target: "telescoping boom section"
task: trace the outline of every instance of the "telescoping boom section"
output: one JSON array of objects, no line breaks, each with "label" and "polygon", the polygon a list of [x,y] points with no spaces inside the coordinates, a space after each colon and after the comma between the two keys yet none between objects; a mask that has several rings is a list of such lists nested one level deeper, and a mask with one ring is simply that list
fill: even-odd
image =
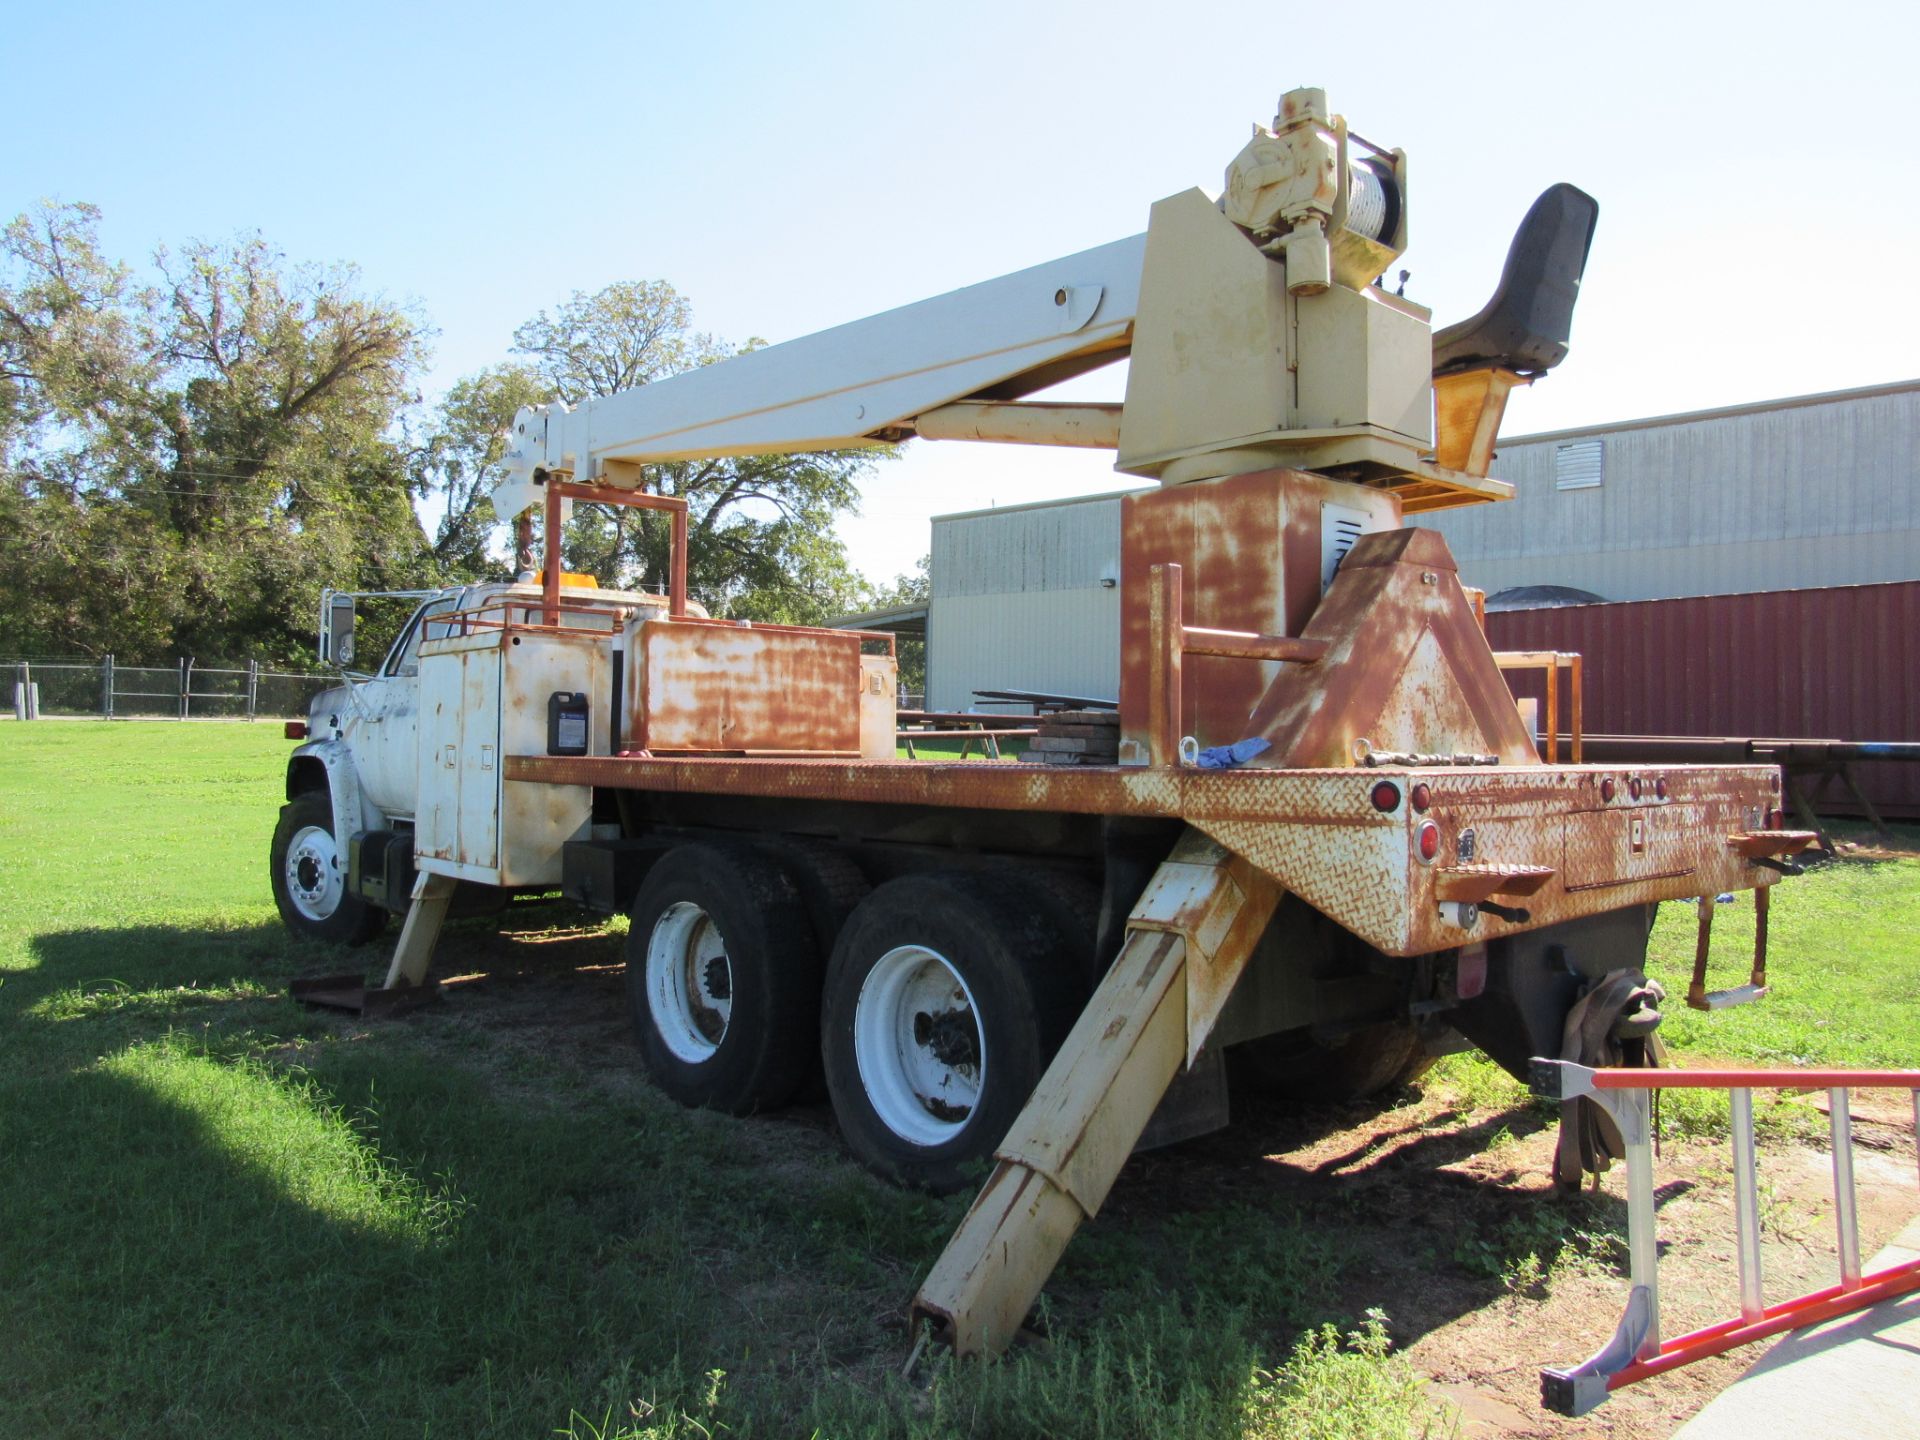
[{"label": "telescoping boom section", "polygon": [[[1380,282],[1408,244],[1407,156],[1354,133],[1317,90],[1296,90],[1233,160],[1218,198],[1195,188],[1153,205],[1145,234],[607,399],[527,410],[516,419],[499,514],[545,517],[540,596],[441,616],[420,649],[421,731],[413,902],[391,983],[420,984],[456,883],[550,888],[630,917],[627,995],[649,1073],[683,1102],[746,1112],[779,1106],[822,1077],[849,1149],[882,1175],[946,1192],[991,1174],[913,1303],[919,1321],[962,1354],[1007,1346],[1078,1226],[1098,1213],[1129,1154],[1225,1123],[1225,1054],[1241,1083],[1374,1094],[1443,1050],[1478,1046],[1518,1076],[1578,1031],[1603,1053],[1566,1056],[1587,1064],[1653,1064],[1659,1052],[1642,966],[1654,903],[1772,887],[1811,837],[1782,829],[1772,768],[1581,764],[1576,670],[1572,764],[1543,755],[1502,667],[1545,663],[1557,696],[1565,657],[1496,657],[1443,538],[1408,518],[1512,494],[1489,470],[1506,396],[1561,361],[1598,207],[1573,186],[1553,186],[1526,215],[1488,307],[1436,335],[1426,310]],[[902,441],[914,436],[1111,448],[1119,469],[1160,483],[1123,499],[1116,697],[1106,706],[1044,719],[1025,759],[952,763],[896,759],[896,662],[885,636],[710,618],[686,592],[686,502],[653,491],[654,462]],[[674,533],[670,600],[573,589],[558,548],[567,505],[605,501],[666,510]],[[1119,358],[1131,358],[1123,401],[1062,405],[1028,397]]]}]

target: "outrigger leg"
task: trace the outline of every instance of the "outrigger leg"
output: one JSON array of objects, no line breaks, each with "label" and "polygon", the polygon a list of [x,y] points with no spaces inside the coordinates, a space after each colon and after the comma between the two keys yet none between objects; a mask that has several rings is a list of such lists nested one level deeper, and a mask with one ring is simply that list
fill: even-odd
[{"label": "outrigger leg", "polygon": [[996,1354],[1010,1344],[1079,1224],[1095,1215],[1170,1083],[1196,1057],[1283,895],[1277,883],[1191,828],[1156,872],[1129,918],[1125,944],[998,1151],[995,1170],[916,1296],[912,1316],[932,1322],[933,1334],[961,1355]]},{"label": "outrigger leg", "polygon": [[427,973],[457,882],[449,877],[421,872],[417,873],[411,901],[384,985],[371,991],[358,973],[295,979],[290,986],[290,996],[303,1004],[355,1014],[387,1013],[438,996],[438,983],[427,983]]},{"label": "outrigger leg", "polygon": [[420,871],[416,877],[411,901],[384,987],[385,991],[418,988],[424,985],[438,937],[456,887],[456,881],[449,877]]}]

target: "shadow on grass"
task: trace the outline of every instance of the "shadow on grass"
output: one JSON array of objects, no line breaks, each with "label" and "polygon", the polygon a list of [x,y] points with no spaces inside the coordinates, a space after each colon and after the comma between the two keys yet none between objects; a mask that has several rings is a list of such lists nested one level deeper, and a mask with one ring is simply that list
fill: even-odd
[{"label": "shadow on grass", "polygon": [[[342,952],[305,946],[271,924],[220,930],[152,926],[48,933],[30,942],[38,965],[0,985],[0,1209],[14,1224],[0,1264],[0,1319],[29,1342],[0,1357],[0,1432],[206,1433],[242,1419],[267,1432],[521,1435],[553,1430],[573,1405],[625,1415],[698,1404],[709,1371],[725,1370],[728,1400],[706,1420],[786,1432],[914,1433],[944,1415],[956,1433],[1125,1433],[1137,1427],[1234,1434],[1252,1366],[1273,1367],[1303,1327],[1385,1305],[1403,1342],[1498,1296],[1507,1251],[1543,1241],[1511,1217],[1542,1202],[1440,1170],[1524,1117],[1501,1115],[1461,1129],[1393,1134],[1275,1187],[1260,1126],[1218,1138],[1197,1168],[1192,1147],[1131,1165],[1108,1216],[1077,1240],[1053,1290],[1056,1344],[1004,1367],[938,1369],[932,1402],[893,1379],[904,1350],[900,1311],[966,1205],[890,1190],[840,1158],[836,1141],[777,1117],[744,1121],[680,1111],[643,1087],[606,1092],[581,1085],[568,1046],[503,1071],[493,1055],[537,1020],[571,971],[616,962],[619,950],[601,933],[504,936],[482,923],[449,931],[446,969],[478,974],[496,1006],[455,1006],[373,1024],[312,1015],[284,1000],[288,976],[342,967]],[[1466,1264],[1433,1227],[1464,1224],[1499,1252]],[[1116,1400],[1107,1410],[1046,1409],[1083,1383]],[[1353,1111],[1327,1111],[1298,1122],[1329,1136],[1354,1123]],[[1187,1171],[1170,1205],[1143,1199],[1169,1168]],[[1409,1226],[1438,1188],[1464,1197]]]}]

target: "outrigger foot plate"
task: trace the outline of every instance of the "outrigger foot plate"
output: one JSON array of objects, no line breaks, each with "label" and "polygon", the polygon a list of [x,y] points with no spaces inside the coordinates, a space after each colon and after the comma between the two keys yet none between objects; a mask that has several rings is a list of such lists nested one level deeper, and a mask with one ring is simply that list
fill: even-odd
[{"label": "outrigger foot plate", "polygon": [[304,1005],[356,1015],[383,1016],[438,1000],[442,989],[437,979],[422,985],[408,985],[395,988],[369,988],[360,973],[295,978],[289,983],[290,997]]}]

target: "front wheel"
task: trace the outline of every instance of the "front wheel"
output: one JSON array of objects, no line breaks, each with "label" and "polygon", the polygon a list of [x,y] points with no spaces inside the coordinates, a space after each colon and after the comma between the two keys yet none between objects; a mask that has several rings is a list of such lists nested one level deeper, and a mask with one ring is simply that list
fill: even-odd
[{"label": "front wheel", "polygon": [[822,1050],[827,1084],[843,1135],[857,1158],[883,1176],[940,1194],[964,1187],[974,1167],[989,1159],[1032,1092],[1075,1017],[1084,969],[1076,937],[1066,933],[1047,895],[1012,878],[944,874],[898,878],[876,889],[853,913],[833,950],[822,1005]]},{"label": "front wheel", "polygon": [[348,864],[345,849],[336,836],[330,795],[322,789],[297,794],[281,811],[271,846],[270,878],[276,905],[284,924],[297,935],[333,944],[360,945],[379,935],[386,925],[386,912],[348,891]]}]

